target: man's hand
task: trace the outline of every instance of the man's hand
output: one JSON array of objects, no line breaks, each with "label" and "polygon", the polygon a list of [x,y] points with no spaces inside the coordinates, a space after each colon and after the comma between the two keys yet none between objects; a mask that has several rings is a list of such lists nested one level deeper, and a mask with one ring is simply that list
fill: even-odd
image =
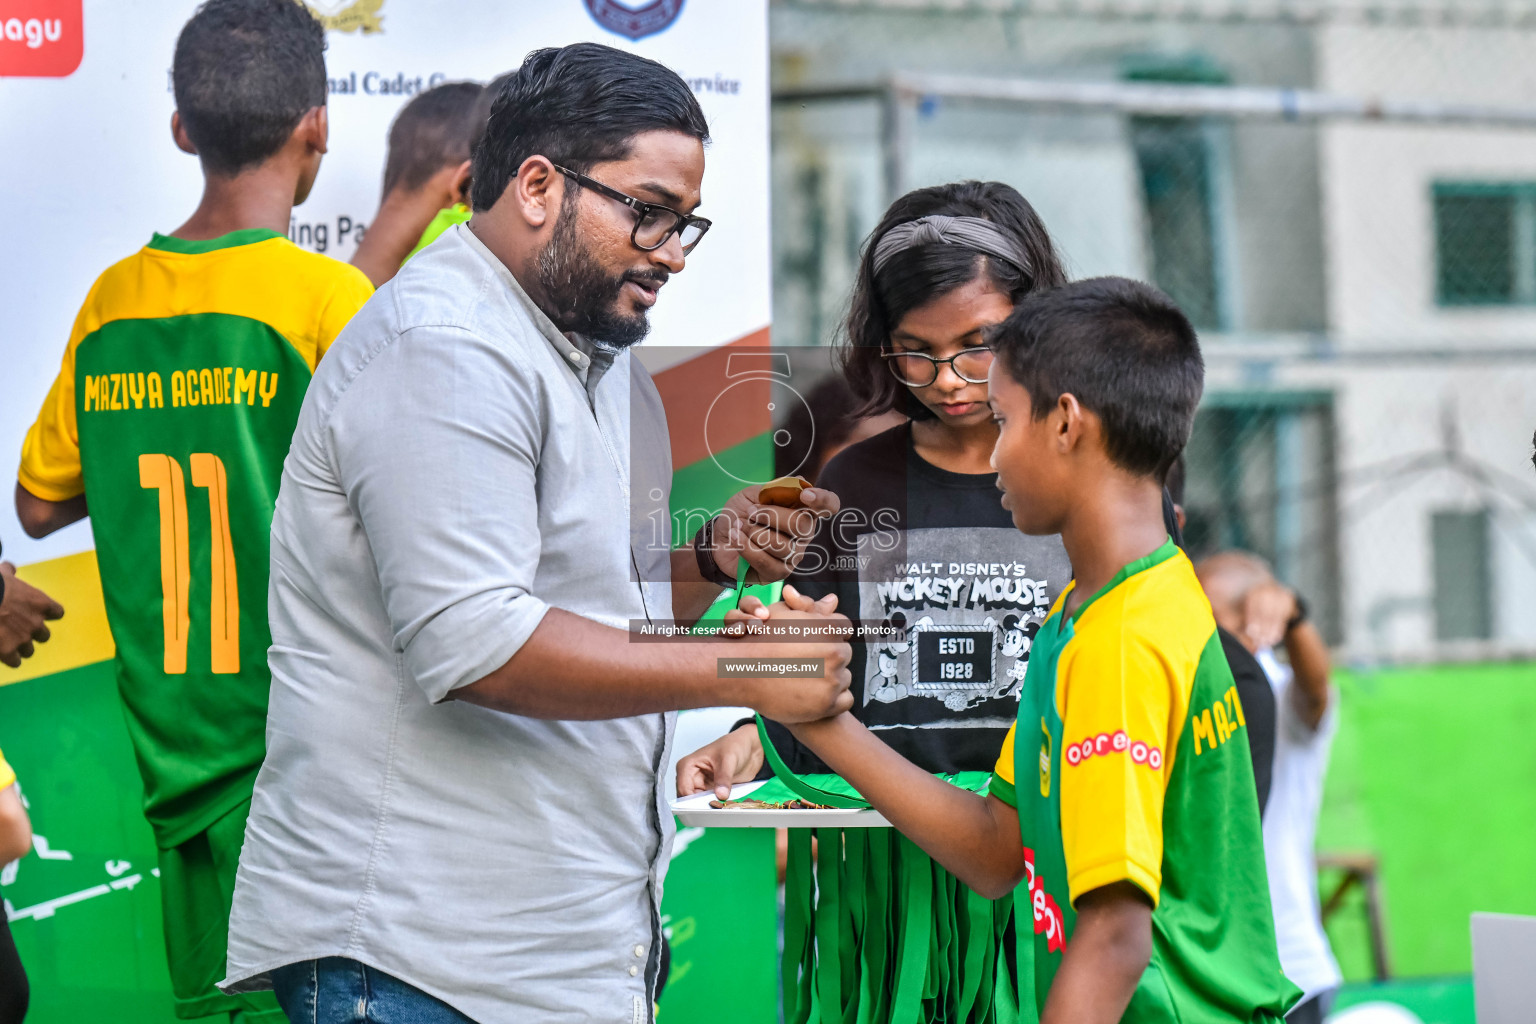
[{"label": "man's hand", "polygon": [[1296,593],[1280,582],[1272,580],[1252,586],[1242,598],[1242,626],[1239,636],[1252,651],[1281,645],[1285,638],[1288,625],[1298,612]]},{"label": "man's hand", "polygon": [[0,662],[12,668],[20,667],[22,659],[32,657],[35,643],[47,642],[51,634],[46,622],[60,619],[64,613],[63,607],[36,588],[15,577],[15,566],[8,562],[0,562],[0,576],[4,581],[4,592],[0,602]]},{"label": "man's hand", "polygon": [[835,515],[840,510],[840,500],[833,492],[820,488],[809,488],[801,492],[802,508],[787,508],[757,503],[760,487],[755,486],[742,489],[730,499],[716,518],[713,530],[714,544],[712,554],[721,571],[734,579],[740,558],[750,565],[748,583],[770,583],[787,578],[798,564],[822,519]]},{"label": "man's hand", "polygon": [[[786,724],[820,720],[851,709],[854,700],[850,691],[851,674],[847,666],[851,656],[851,647],[846,641],[824,641],[784,643],[755,643],[723,648],[732,657],[817,660],[821,662],[821,675],[817,678],[769,676],[745,680],[744,703],[765,717]],[[830,619],[808,618],[808,621],[847,623],[843,616],[834,616]]]},{"label": "man's hand", "polygon": [[[750,635],[756,632],[768,632],[763,625],[771,620],[783,622],[795,619],[832,617],[836,611],[838,599],[836,594],[828,594],[818,600],[813,600],[788,584],[782,589],[780,602],[766,607],[757,597],[750,595],[744,597],[737,608],[727,613],[722,621],[734,635]],[[845,616],[835,616],[846,622]]]},{"label": "man's hand", "polygon": [[737,729],[684,757],[678,762],[676,776],[677,795],[682,797],[712,789],[719,800],[729,800],[732,786],[754,779],[762,767],[764,755],[755,726],[744,725]]},{"label": "man's hand", "polygon": [[748,691],[744,703],[766,717],[785,724],[820,720],[852,708],[851,673],[847,667],[852,648],[846,639],[853,631],[846,617],[835,613],[838,597],[832,593],[815,602],[790,586],[783,587],[783,600],[765,608],[754,597],[743,600],[744,607],[726,614],[725,633],[750,638],[756,633],[770,633],[773,626],[796,622],[827,630],[818,634],[821,639],[809,642],[748,642],[724,648],[732,658],[820,659],[823,673],[820,679],[772,676],[746,681]]}]

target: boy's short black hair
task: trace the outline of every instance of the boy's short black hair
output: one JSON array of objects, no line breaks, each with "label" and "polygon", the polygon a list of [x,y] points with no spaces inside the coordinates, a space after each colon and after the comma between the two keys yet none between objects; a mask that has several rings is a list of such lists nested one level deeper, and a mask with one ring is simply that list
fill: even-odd
[{"label": "boy's short black hair", "polygon": [[390,128],[383,186],[386,195],[398,187],[413,190],[419,188],[445,166],[458,165],[469,159],[477,126],[475,118],[478,102],[485,88],[476,82],[449,82],[437,86],[416,96],[400,110]]},{"label": "boy's short black hair", "polygon": [[677,74],[655,61],[601,44],[581,43],[533,51],[494,97],[486,131],[474,155],[473,209],[484,210],[495,204],[528,156],[539,155],[574,171],[585,172],[598,162],[625,158],[634,135],[653,130],[677,131],[707,143],[709,138],[707,122],[692,91]]},{"label": "boy's short black hair", "polygon": [[1030,393],[1033,415],[1043,418],[1067,392],[1101,418],[1106,452],[1115,464],[1132,473],[1161,480],[1188,441],[1203,388],[1203,364],[1196,333],[1186,317],[1168,296],[1150,285],[1118,277],[1102,277],[1070,283],[1057,289],[1029,294],[1006,320],[992,329],[988,340],[1004,370]]},{"label": "boy's short black hair", "polygon": [[172,72],[174,96],[181,121],[207,172],[228,176],[263,162],[281,149],[308,110],[326,104],[325,38],[322,26],[305,7],[293,0],[206,0],[182,29],[176,44]]}]

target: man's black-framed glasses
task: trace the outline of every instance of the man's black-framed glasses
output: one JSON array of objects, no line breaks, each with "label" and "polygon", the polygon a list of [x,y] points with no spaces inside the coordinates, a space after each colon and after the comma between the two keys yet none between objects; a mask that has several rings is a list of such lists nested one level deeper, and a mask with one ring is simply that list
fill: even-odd
[{"label": "man's black-framed glasses", "polygon": [[654,251],[664,245],[673,234],[678,234],[684,256],[689,254],[712,225],[710,220],[680,213],[667,207],[642,201],[619,191],[582,173],[554,164],[555,169],[582,186],[629,206],[636,213],[636,222],[631,236],[632,244],[644,251]]},{"label": "man's black-framed glasses", "polygon": [[895,351],[882,353],[882,357],[898,380],[909,387],[927,387],[937,380],[940,366],[947,363],[962,380],[968,383],[986,383],[994,352],[988,347],[973,347],[964,349],[947,358],[937,359],[924,353]]}]

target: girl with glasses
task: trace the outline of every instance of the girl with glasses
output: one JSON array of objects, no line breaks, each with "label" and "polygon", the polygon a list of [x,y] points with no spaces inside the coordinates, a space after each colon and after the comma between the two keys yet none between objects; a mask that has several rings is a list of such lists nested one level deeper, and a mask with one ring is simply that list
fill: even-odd
[{"label": "girl with glasses", "polygon": [[[843,510],[820,530],[791,584],[813,598],[836,592],[840,611],[861,625],[897,631],[853,644],[854,714],[904,756],[936,773],[988,772],[1015,716],[1031,639],[1071,574],[1060,538],[1022,536],[1003,507],[990,459],[997,433],[987,402],[987,328],[1003,320],[1023,295],[1067,280],[1049,236],[1031,205],[1014,188],[998,182],[964,182],[915,190],[893,203],[865,246],[837,357],[842,374],[858,400],[855,417],[899,411],[908,421],[847,448],[828,464],[816,484],[839,494]],[[857,1019],[886,1020],[898,984],[923,986],[924,1020],[992,1021],[1017,997],[1007,966],[999,970],[998,947],[1008,941],[1012,900],[987,905],[887,828],[846,845],[846,857],[866,860],[842,876],[860,889],[828,902],[830,878],[817,875],[821,896],[811,915],[824,915],[830,902],[844,918],[859,908],[863,921],[816,922],[797,978],[829,968],[842,970],[843,1016],[818,1009],[821,1020],[853,1019],[848,1001],[872,1000]],[[718,790],[768,774],[756,724],[744,724],[679,762],[679,793]],[[921,978],[899,968],[903,924],[911,922],[911,885],[933,893],[929,928],[939,936],[943,917],[963,955],[934,946]],[[829,769],[772,722],[766,731],[786,766],[797,774],[825,774]],[[789,889],[810,875],[809,850],[791,845]],[[786,969],[786,1020],[795,1001],[818,985],[797,986]],[[862,938],[843,943],[839,960],[821,939],[837,932]],[[868,940],[871,915],[882,920],[876,950]]]}]

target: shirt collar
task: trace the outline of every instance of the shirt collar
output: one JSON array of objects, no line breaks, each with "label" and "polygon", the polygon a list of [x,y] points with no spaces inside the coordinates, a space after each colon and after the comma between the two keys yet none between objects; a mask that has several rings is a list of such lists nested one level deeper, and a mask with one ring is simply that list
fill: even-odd
[{"label": "shirt collar", "polygon": [[530,317],[540,332],[555,350],[561,361],[572,370],[584,387],[588,387],[588,371],[596,360],[604,362],[603,371],[611,364],[615,353],[608,353],[603,360],[602,355],[611,347],[577,336],[574,342],[560,331],[528,295],[510,271],[465,223],[456,225],[449,229],[455,232],[490,264],[510,290],[517,302]]}]

